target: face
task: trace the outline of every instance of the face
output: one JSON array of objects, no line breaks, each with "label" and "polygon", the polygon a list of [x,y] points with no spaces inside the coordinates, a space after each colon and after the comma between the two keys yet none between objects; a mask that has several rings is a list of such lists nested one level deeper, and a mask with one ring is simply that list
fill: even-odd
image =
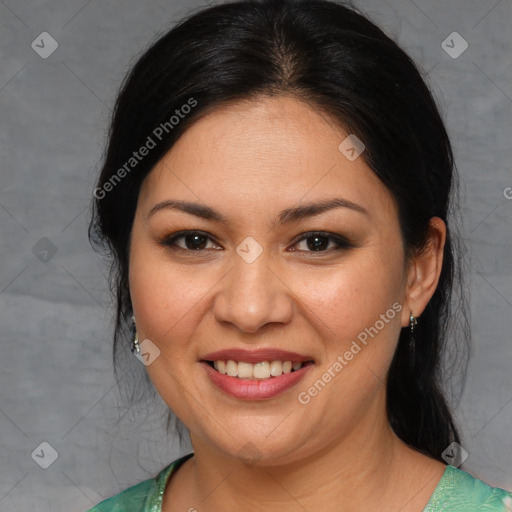
[{"label": "face", "polygon": [[[129,285],[140,340],[149,352],[147,370],[159,394],[189,429],[193,443],[232,457],[253,457],[272,465],[297,460],[334,445],[363,423],[381,420],[385,410],[385,377],[394,352],[401,327],[407,325],[409,312],[406,302],[406,267],[396,205],[393,198],[364,161],[364,153],[353,161],[338,146],[349,134],[340,126],[305,103],[289,97],[262,98],[213,110],[190,127],[145,179],[140,191],[131,239]],[[292,372],[287,361],[303,364]]]}]

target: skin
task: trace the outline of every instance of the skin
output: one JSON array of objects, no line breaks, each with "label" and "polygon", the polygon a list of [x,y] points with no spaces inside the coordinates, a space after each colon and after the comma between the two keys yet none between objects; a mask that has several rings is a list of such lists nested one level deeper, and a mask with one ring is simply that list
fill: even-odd
[{"label": "skin", "polygon": [[[195,455],[167,483],[163,506],[164,512],[179,510],[222,511],[228,502],[233,510],[271,511],[313,510],[354,512],[374,509],[377,496],[380,511],[422,511],[446,466],[402,444],[388,425],[385,407],[385,381],[401,328],[408,325],[410,311],[420,318],[439,281],[446,227],[439,218],[431,218],[429,244],[406,262],[395,200],[365,162],[364,155],[351,162],[337,148],[349,133],[339,124],[296,98],[279,96],[229,104],[208,113],[191,126],[145,179],[140,191],[131,239],[129,285],[140,340],[151,339],[161,353],[146,369],[159,394],[189,429]],[[210,351],[231,348],[277,347],[310,356],[316,363],[298,385],[276,397],[259,401],[240,400],[227,395],[212,385],[198,361]],[[364,330],[374,324],[396,302],[403,307],[306,406],[296,396],[313,385]],[[276,220],[283,209],[337,197],[364,207],[366,214],[347,208],[337,208],[281,226]],[[227,220],[223,224],[168,207],[148,215],[157,203],[171,199],[199,203],[217,211]],[[328,237],[318,252],[301,237],[312,230],[338,234],[348,239],[351,245],[340,250]],[[262,254],[251,264],[240,257],[235,248],[249,235],[262,247]],[[165,237],[182,230],[199,230],[209,235],[195,252],[192,237],[176,239],[174,246],[160,243]],[[244,457],[255,448],[255,460],[248,464]]]}]

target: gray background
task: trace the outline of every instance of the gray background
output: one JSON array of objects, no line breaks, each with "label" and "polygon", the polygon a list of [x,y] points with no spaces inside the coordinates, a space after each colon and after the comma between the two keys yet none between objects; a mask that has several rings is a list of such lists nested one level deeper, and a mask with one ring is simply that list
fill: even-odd
[{"label": "gray background", "polygon": [[[207,4],[194,1],[77,0],[55,1],[0,0],[0,317],[1,327],[0,388],[0,511],[84,511],[95,503],[151,475],[187,449],[165,441],[158,409],[128,411],[114,384],[111,362],[111,305],[106,279],[107,269],[89,245],[86,232],[88,208],[103,149],[109,115],[118,86],[129,66],[157,33],[167,29],[190,10]],[[456,410],[469,457],[464,468],[491,484],[512,490],[512,347],[510,334],[512,310],[512,203],[503,192],[512,186],[511,119],[512,101],[511,0],[355,1],[427,70],[452,138],[463,184],[462,203],[465,236],[470,253],[471,307],[474,347],[464,394]],[[49,32],[60,46],[49,58],[43,60],[30,45],[43,31]],[[440,45],[455,30],[470,44],[461,57],[451,58]],[[49,469],[42,469],[30,455],[44,441],[59,454]]]}]

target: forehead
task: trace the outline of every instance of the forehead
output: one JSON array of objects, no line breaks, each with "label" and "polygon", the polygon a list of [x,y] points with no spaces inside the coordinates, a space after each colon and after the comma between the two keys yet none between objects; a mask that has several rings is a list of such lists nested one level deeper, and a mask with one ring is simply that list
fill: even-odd
[{"label": "forehead", "polygon": [[142,202],[156,202],[177,197],[193,201],[201,201],[220,208],[240,208],[254,212],[273,205],[285,207],[304,201],[341,195],[347,199],[382,214],[382,209],[392,212],[394,203],[390,194],[364,160],[364,153],[351,162],[338,147],[350,134],[341,124],[312,106],[295,98],[278,96],[231,103],[212,110],[191,125],[148,175],[141,190]]}]

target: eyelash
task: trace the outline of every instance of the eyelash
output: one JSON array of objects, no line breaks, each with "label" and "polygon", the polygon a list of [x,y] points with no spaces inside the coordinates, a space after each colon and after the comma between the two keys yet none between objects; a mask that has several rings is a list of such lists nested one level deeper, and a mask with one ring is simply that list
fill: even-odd
[{"label": "eyelash", "polygon": [[[317,251],[301,251],[312,254],[322,254],[330,253],[334,251],[345,250],[354,246],[342,236],[326,232],[315,231],[305,233],[297,240],[293,244],[294,246],[301,242],[313,237],[325,238],[335,243],[335,248]],[[164,237],[159,243],[164,246],[169,248],[174,251],[183,251],[191,253],[202,253],[208,249],[196,249],[198,250],[189,249],[176,245],[176,241],[187,236],[196,235],[202,236],[215,243],[216,243],[207,233],[195,230],[183,231],[175,233],[169,236]]]}]

